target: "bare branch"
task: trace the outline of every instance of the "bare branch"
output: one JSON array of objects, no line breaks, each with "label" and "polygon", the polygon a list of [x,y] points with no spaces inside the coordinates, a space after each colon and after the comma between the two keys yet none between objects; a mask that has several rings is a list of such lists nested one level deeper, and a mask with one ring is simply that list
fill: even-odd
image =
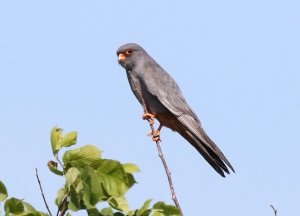
[{"label": "bare branch", "polygon": [[277,209],[275,209],[275,207],[271,204],[270,203],[270,207],[274,210],[275,216],[277,216]]},{"label": "bare branch", "polygon": [[39,185],[43,199],[46,207],[50,216],[52,216],[52,214],[46,201],[43,190],[41,184],[38,174],[38,171],[36,167],[36,175]]},{"label": "bare branch", "polygon": [[[159,138],[156,142],[157,148],[159,153],[159,157],[160,157],[164,166],[166,174],[167,174],[169,184],[172,195],[172,198],[176,206],[179,210],[181,214],[181,216],[183,216],[183,214],[180,206],[175,193],[174,187],[172,182],[171,173],[169,170],[165,159],[160,146],[160,140]],[[147,119],[149,123],[154,137],[156,132],[151,120],[148,116]]]}]

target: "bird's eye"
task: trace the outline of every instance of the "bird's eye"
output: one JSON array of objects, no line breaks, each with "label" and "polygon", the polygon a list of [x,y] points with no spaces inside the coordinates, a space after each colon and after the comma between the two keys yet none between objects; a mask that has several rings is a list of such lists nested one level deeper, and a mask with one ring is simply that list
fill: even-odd
[{"label": "bird's eye", "polygon": [[127,55],[131,55],[135,52],[131,49],[127,50],[126,49],[126,53]]}]

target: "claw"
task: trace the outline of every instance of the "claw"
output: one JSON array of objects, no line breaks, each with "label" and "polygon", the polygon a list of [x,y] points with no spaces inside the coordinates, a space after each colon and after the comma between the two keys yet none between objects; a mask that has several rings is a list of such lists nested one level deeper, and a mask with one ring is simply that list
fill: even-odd
[{"label": "claw", "polygon": [[147,136],[152,136],[156,137],[160,135],[160,131],[158,129],[153,136],[153,132],[148,133]]},{"label": "claw", "polygon": [[160,141],[161,142],[162,141],[158,135],[157,137],[153,137],[153,141]]},{"label": "claw", "polygon": [[[161,141],[160,136],[160,130],[161,130],[163,126],[161,123],[157,131],[155,131],[154,135],[153,132],[148,133],[147,136],[153,136],[153,141]],[[150,119],[149,123],[152,124],[154,124],[154,120],[155,116],[149,113],[145,113],[142,117],[144,120],[150,118]]]},{"label": "claw", "polygon": [[148,133],[147,135],[149,136],[153,136],[153,137],[153,141],[161,141],[160,136],[160,132],[161,131],[157,130],[154,135],[153,134],[153,132]]},{"label": "claw", "polygon": [[149,123],[152,124],[154,124],[154,120],[155,116],[149,113],[145,113],[142,117],[144,120],[148,118],[150,118],[150,119]]}]

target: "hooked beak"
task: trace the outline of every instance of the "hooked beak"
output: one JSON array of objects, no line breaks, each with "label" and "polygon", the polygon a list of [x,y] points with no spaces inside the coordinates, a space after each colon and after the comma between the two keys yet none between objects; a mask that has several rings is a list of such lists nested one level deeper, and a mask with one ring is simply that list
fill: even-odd
[{"label": "hooked beak", "polygon": [[127,57],[123,54],[121,52],[118,56],[118,60],[119,62],[123,62],[126,58]]}]

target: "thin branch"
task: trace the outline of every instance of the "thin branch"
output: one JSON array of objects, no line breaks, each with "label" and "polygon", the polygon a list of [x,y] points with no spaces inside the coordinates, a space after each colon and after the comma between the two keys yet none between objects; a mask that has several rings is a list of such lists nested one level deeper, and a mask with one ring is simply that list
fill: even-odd
[{"label": "thin branch", "polygon": [[[64,215],[67,210],[68,210],[68,206],[67,205],[68,201],[67,201],[70,191],[65,195],[65,196],[62,202],[58,207],[58,210],[56,216],[59,216]],[[61,208],[61,212],[59,215],[60,210]],[[63,211],[63,214],[62,213]]]},{"label": "thin branch", "polygon": [[[172,198],[177,208],[179,209],[181,216],[183,216],[183,214],[180,206],[175,193],[174,187],[172,182],[171,173],[169,170],[165,159],[160,146],[160,140],[159,138],[156,142],[157,148],[159,153],[159,157],[160,157],[164,166],[166,174],[167,174],[169,184],[172,195]],[[136,79],[130,71],[127,71],[132,80],[133,83],[135,88],[134,89],[142,104],[144,111],[145,114],[148,113],[147,107],[145,102],[142,96],[141,89],[138,89],[138,87],[136,84]],[[146,117],[147,120],[150,126],[152,131],[153,137],[156,137],[156,131],[153,125],[153,122],[150,117]]]},{"label": "thin branch", "polygon": [[52,214],[46,201],[43,190],[41,184],[38,174],[38,171],[36,167],[36,175],[39,185],[43,199],[46,207],[50,216],[52,216]]},{"label": "thin branch", "polygon": [[66,212],[68,209],[68,204],[67,206],[68,201],[67,203],[67,198],[66,196],[63,202],[63,207],[60,214],[59,215],[59,216],[63,216]]},{"label": "thin branch", "polygon": [[275,209],[275,208],[271,203],[270,206],[273,210],[275,215],[276,216],[277,216],[277,209]]},{"label": "thin branch", "polygon": [[[172,198],[176,206],[179,210],[181,214],[181,216],[183,216],[183,214],[180,206],[175,193],[174,187],[172,182],[171,173],[169,170],[165,159],[160,146],[160,143],[159,138],[156,142],[157,148],[159,153],[159,157],[160,157],[164,166],[166,174],[167,174],[169,184],[172,195]],[[153,135],[154,137],[155,135],[155,129],[150,118],[147,118],[148,121],[150,125]]]}]

